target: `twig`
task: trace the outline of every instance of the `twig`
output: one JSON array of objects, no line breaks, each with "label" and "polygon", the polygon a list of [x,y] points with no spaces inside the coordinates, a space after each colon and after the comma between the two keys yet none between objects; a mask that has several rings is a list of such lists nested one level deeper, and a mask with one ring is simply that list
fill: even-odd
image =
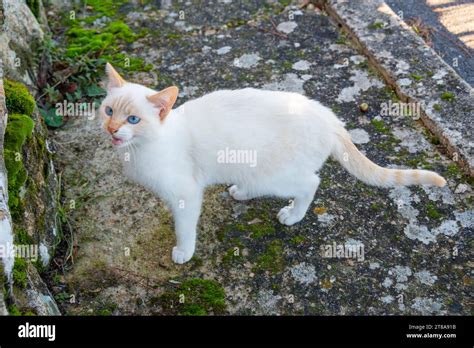
[{"label": "twig", "polygon": [[274,30],[270,30],[265,28],[261,28],[257,27],[257,25],[253,23],[248,24],[248,25],[254,28],[255,28],[260,31],[272,34],[286,40],[288,37],[284,34]]}]

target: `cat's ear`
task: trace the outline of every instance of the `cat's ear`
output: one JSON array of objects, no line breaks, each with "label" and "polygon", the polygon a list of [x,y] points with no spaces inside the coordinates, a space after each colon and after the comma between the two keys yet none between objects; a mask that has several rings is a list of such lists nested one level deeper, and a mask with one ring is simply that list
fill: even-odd
[{"label": "cat's ear", "polygon": [[148,101],[149,101],[153,104],[160,109],[159,114],[161,121],[165,118],[171,110],[178,96],[179,91],[177,87],[173,86],[165,89],[157,93],[147,97]]},{"label": "cat's ear", "polygon": [[126,82],[117,72],[110,63],[106,62],[106,72],[108,77],[107,90],[109,91],[113,88],[115,88],[122,87]]}]

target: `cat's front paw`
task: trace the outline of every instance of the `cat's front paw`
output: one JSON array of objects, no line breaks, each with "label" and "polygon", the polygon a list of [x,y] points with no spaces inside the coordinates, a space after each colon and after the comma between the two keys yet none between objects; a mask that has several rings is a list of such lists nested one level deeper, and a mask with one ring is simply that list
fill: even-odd
[{"label": "cat's front paw", "polygon": [[178,264],[183,264],[190,260],[192,257],[194,252],[193,251],[189,252],[183,251],[185,250],[180,249],[176,246],[174,246],[172,252],[172,261]]},{"label": "cat's front paw", "polygon": [[285,225],[290,226],[302,220],[304,216],[304,214],[300,215],[296,214],[296,212],[293,207],[289,206],[285,206],[287,207],[282,208],[277,215],[277,217],[280,223]]},{"label": "cat's front paw", "polygon": [[239,189],[237,185],[232,185],[228,190],[230,195],[236,200],[245,200],[249,199],[248,195],[247,194],[244,190]]}]

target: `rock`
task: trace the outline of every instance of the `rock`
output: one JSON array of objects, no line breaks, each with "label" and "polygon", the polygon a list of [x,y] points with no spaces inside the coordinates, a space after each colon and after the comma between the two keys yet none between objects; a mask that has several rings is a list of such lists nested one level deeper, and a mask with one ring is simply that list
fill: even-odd
[{"label": "rock", "polygon": [[464,184],[460,184],[456,187],[455,192],[456,194],[460,194],[464,193],[468,191],[470,191],[470,187],[468,185]]},{"label": "rock", "polygon": [[[40,265],[47,268],[57,242],[56,209],[56,201],[58,184],[52,159],[51,147],[47,138],[48,133],[36,107],[32,96],[26,86],[32,87],[38,73],[38,50],[41,46],[44,37],[43,28],[48,28],[42,2],[33,2],[39,6],[35,12],[43,24],[40,25],[25,1],[0,0],[0,11],[3,15],[0,19],[3,30],[0,34],[0,50],[2,54],[0,64],[5,70],[0,71],[0,149],[2,160],[0,164],[0,227],[1,233],[0,244],[4,247],[13,244],[13,240],[20,241],[23,247],[36,248],[40,255]],[[28,270],[16,270],[25,280],[21,287],[12,280],[13,255],[12,260],[2,259],[3,264],[0,270],[6,273],[8,284],[0,284],[0,292],[3,288],[8,289],[9,302],[14,303],[20,311],[30,309],[40,315],[60,315],[59,311],[52,296],[35,267],[30,261],[26,260],[23,265],[28,265]],[[11,176],[8,183],[19,183],[15,189],[10,188],[9,205],[12,211],[7,208],[6,197],[6,170],[3,162],[4,154],[4,124],[8,128],[13,119],[19,125],[25,126],[31,122],[31,132],[28,130],[28,137],[18,146],[24,160],[20,164],[26,180],[15,181]],[[25,115],[23,121],[17,117],[10,116],[9,121],[5,123],[7,111],[10,115],[17,114]],[[22,233],[21,237],[8,234],[8,230]]]},{"label": "rock", "polygon": [[0,316],[5,316],[9,314],[6,306],[4,296],[3,291],[0,291]]},{"label": "rock", "polygon": [[277,27],[277,30],[283,33],[288,34],[292,33],[295,29],[298,26],[296,22],[292,21],[286,21],[288,22],[284,22],[280,23]]},{"label": "rock", "polygon": [[4,62],[3,66],[5,70],[4,74],[12,79],[22,82],[30,86],[34,85],[35,76],[29,74],[31,71],[35,75],[38,67],[37,61],[31,53],[38,49],[44,37],[43,31],[40,25],[27,5],[25,1],[9,0],[2,0],[3,6],[4,23],[3,26],[4,30],[0,34],[0,52],[2,52]]},{"label": "rock", "polygon": [[260,57],[258,54],[254,53],[252,54],[245,54],[240,57],[235,59],[234,62],[234,66],[241,68],[248,69],[257,65],[258,61],[262,59]]},{"label": "rock", "polygon": [[26,291],[27,303],[27,307],[33,308],[38,315],[54,315],[56,316],[61,314],[54,298],[50,292],[48,288],[44,282],[41,278],[34,266],[30,264],[28,268],[28,288]]},{"label": "rock", "polygon": [[369,142],[370,141],[370,137],[368,133],[363,129],[359,128],[355,129],[351,129],[349,132],[349,133],[351,136],[352,142],[355,144],[365,144]]},{"label": "rock", "polygon": [[294,70],[303,71],[309,70],[311,63],[306,60],[301,60],[295,63],[294,63],[292,67]]}]

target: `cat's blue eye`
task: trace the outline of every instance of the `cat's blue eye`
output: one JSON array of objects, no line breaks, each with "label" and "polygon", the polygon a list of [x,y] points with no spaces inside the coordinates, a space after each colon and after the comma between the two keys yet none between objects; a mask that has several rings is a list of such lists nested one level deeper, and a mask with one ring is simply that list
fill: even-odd
[{"label": "cat's blue eye", "polygon": [[112,108],[108,106],[105,108],[105,111],[106,115],[111,116],[112,116],[113,112]]},{"label": "cat's blue eye", "polygon": [[128,116],[127,121],[132,124],[137,124],[141,119],[139,117],[132,115],[130,116]]}]

